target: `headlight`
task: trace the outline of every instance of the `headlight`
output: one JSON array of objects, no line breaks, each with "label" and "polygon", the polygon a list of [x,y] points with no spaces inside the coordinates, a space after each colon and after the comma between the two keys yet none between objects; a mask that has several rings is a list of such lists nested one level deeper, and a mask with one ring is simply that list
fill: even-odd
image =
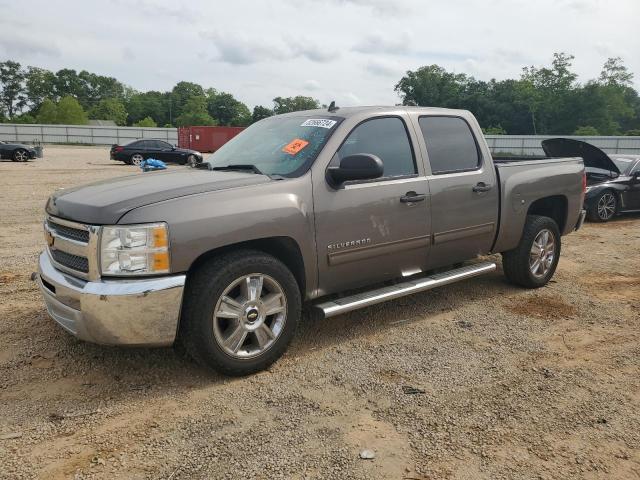
[{"label": "headlight", "polygon": [[127,275],[150,275],[170,272],[168,231],[165,223],[123,226],[107,226],[102,228],[100,255],[101,271],[102,275],[122,276]]}]

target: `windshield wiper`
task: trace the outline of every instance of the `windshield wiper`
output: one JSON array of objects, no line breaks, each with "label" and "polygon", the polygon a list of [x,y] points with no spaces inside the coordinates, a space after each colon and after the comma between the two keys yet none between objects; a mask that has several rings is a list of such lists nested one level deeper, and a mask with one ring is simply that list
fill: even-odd
[{"label": "windshield wiper", "polygon": [[226,166],[212,167],[211,170],[218,171],[231,171],[235,170],[244,171],[249,171],[254,173],[262,175],[263,174],[255,165],[249,164],[232,164]]}]

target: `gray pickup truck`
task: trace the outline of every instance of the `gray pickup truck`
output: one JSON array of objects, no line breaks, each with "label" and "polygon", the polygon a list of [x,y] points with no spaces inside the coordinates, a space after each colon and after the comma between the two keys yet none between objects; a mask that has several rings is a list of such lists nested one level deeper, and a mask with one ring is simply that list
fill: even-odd
[{"label": "gray pickup truck", "polygon": [[363,107],[295,112],[258,121],[216,152],[199,168],[181,168],[118,178],[57,192],[48,200],[44,225],[47,247],[40,257],[37,278],[50,316],[69,332],[81,339],[102,344],[159,346],[180,343],[195,360],[229,375],[242,375],[264,369],[282,355],[293,336],[304,301],[327,317],[494,271],[496,263],[478,257],[501,252],[503,271],[511,282],[531,289],[545,285],[554,273],[560,256],[561,237],[580,227],[585,186],[584,164],[581,158],[553,158],[525,161],[493,159],[474,116],[467,111],[413,107]]}]

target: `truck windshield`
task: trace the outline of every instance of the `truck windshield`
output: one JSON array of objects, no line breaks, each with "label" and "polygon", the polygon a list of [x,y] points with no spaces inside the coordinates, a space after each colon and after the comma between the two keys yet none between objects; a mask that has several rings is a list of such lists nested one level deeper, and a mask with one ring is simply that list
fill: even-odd
[{"label": "truck windshield", "polygon": [[268,175],[277,175],[287,177],[297,177],[306,172],[342,119],[338,117],[276,117],[265,119],[252,125],[231,140],[210,156],[206,160],[212,167],[217,168],[238,165],[253,165],[262,173]]}]

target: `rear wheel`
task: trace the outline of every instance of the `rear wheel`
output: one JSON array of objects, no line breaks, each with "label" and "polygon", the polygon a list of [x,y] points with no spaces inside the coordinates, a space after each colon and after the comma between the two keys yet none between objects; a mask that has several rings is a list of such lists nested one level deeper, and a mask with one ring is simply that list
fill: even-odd
[{"label": "rear wheel", "polygon": [[13,156],[13,160],[17,162],[24,162],[28,161],[29,157],[29,155],[27,151],[23,149],[17,149],[16,151],[15,149]]},{"label": "rear wheel", "polygon": [[142,155],[138,153],[134,153],[130,158],[129,162],[126,163],[128,163],[136,166],[140,166],[140,165],[144,159]]},{"label": "rear wheel", "polygon": [[561,247],[561,242],[559,228],[553,219],[544,216],[528,215],[520,243],[515,249],[502,253],[504,273],[510,282],[527,288],[538,288],[546,285],[555,272],[559,259]]},{"label": "rear wheel", "polygon": [[617,211],[617,197],[612,191],[608,190],[601,193],[599,197],[594,201],[588,212],[589,219],[595,222],[606,222],[612,219],[615,215]]},{"label": "rear wheel", "polygon": [[287,267],[274,257],[257,251],[243,250],[213,259],[191,274],[185,296],[180,328],[180,340],[189,354],[200,363],[228,375],[245,375],[267,368],[284,353],[294,334],[301,313],[301,299],[297,282]]}]

